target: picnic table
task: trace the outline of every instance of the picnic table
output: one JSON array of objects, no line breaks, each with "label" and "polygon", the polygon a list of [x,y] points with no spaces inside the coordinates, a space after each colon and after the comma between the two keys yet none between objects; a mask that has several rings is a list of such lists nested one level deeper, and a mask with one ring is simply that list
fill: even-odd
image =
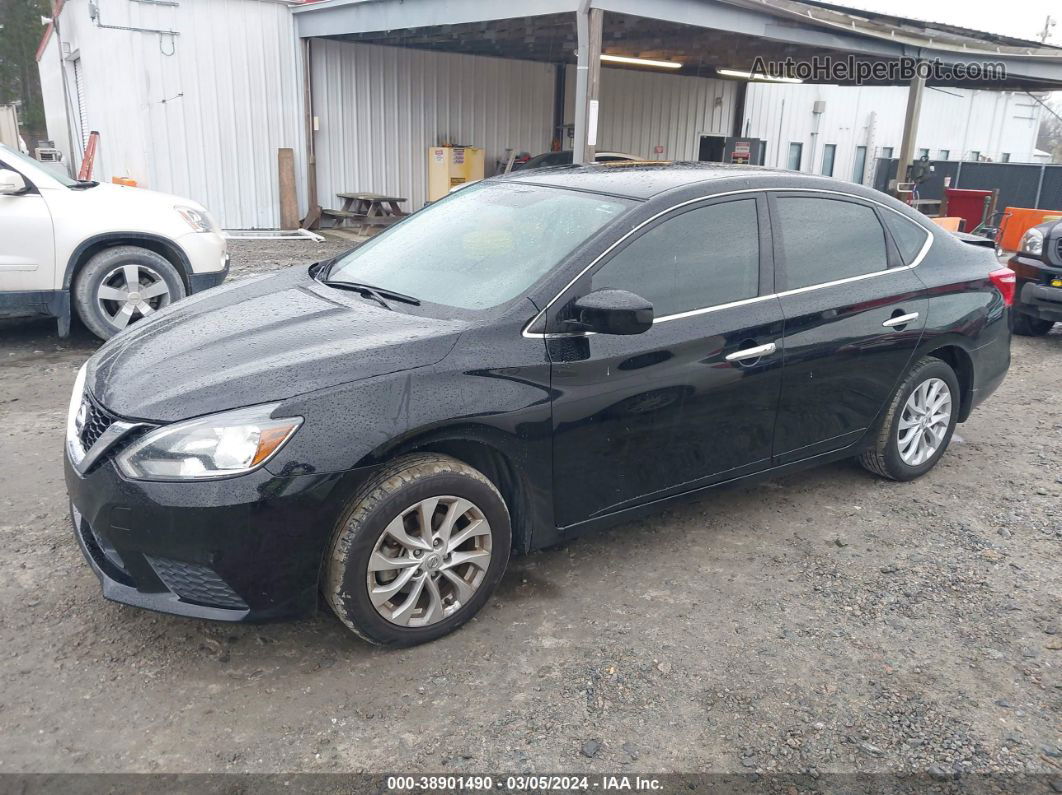
[{"label": "picnic table", "polygon": [[372,227],[387,226],[400,220],[408,214],[399,205],[407,200],[406,198],[372,193],[348,193],[342,192],[335,195],[343,201],[339,210],[322,210],[322,215],[333,218],[337,227],[351,226]]}]

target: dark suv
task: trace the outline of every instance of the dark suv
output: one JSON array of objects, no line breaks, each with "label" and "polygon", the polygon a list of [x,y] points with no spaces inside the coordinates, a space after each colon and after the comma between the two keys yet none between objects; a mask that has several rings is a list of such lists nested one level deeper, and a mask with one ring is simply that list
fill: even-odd
[{"label": "dark suv", "polygon": [[1062,221],[1055,220],[1033,227],[1026,232],[1021,241],[1019,249],[1010,260],[1009,265],[1016,275],[1017,283],[1014,310],[1014,333],[1027,336],[1042,336],[1050,331],[1055,322],[1062,322]]}]

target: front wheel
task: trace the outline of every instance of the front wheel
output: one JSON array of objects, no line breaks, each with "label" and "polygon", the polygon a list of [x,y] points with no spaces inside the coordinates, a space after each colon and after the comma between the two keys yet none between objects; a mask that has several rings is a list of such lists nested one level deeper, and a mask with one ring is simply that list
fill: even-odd
[{"label": "front wheel", "polygon": [[363,639],[378,645],[409,646],[433,640],[454,630],[474,616],[489,597],[504,573],[511,547],[510,517],[505,502],[493,483],[479,471],[452,457],[434,454],[413,454],[394,460],[363,487],[334,531],[329,554],[324,563],[324,597],[341,621]]},{"label": "front wheel", "polygon": [[73,303],[82,321],[89,330],[102,339],[108,339],[131,324],[184,297],[186,289],[179,273],[171,262],[156,252],[137,246],[116,246],[97,253],[79,271],[73,284]]},{"label": "front wheel", "polygon": [[1015,315],[1013,329],[1015,334],[1023,336],[1041,336],[1046,335],[1052,328],[1055,322],[1036,318],[1018,311]]},{"label": "front wheel", "polygon": [[916,363],[894,393],[872,446],[860,456],[860,463],[867,469],[886,478],[902,481],[914,480],[932,469],[947,448],[955,428],[959,407],[960,390],[956,374],[947,363],[934,357],[926,357]]}]

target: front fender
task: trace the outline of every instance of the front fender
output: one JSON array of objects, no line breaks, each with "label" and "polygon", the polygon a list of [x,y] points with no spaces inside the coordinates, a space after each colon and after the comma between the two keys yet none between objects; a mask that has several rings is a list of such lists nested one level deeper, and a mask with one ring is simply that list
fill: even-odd
[{"label": "front fender", "polygon": [[440,372],[429,366],[336,386],[290,399],[281,406],[280,413],[305,417],[302,428],[267,466],[276,473],[338,472],[379,462],[419,440],[429,438],[465,439],[487,443],[514,457],[530,455],[550,459],[551,407],[548,364],[542,361],[533,367]]}]

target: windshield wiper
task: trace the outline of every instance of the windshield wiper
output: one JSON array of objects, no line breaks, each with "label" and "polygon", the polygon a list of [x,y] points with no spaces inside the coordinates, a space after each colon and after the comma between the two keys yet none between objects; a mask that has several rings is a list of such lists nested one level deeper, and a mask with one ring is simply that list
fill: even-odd
[{"label": "windshield wiper", "polygon": [[404,303],[418,306],[422,303],[419,299],[390,289],[362,283],[353,282],[342,280],[330,280],[326,279],[321,282],[335,288],[355,290],[376,297],[381,296]]},{"label": "windshield wiper", "polygon": [[99,181],[89,180],[76,180],[75,184],[70,186],[71,189],[86,189],[95,187],[99,185]]},{"label": "windshield wiper", "polygon": [[322,280],[321,283],[327,286],[339,289],[346,289],[356,292],[366,298],[374,300],[386,309],[393,311],[392,307],[387,303],[375,289],[362,285],[349,282],[339,281]]}]

